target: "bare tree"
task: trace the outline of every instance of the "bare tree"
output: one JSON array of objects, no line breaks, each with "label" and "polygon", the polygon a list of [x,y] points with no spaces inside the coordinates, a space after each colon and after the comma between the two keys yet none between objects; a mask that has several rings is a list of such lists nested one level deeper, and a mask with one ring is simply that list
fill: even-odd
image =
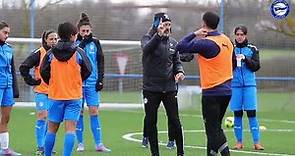
[{"label": "bare tree", "polygon": [[261,21],[258,26],[260,28],[266,31],[272,31],[281,33],[287,36],[294,37],[295,37],[295,18],[291,16],[290,16],[286,18],[287,19],[272,22],[268,21]]},{"label": "bare tree", "polygon": [[[33,7],[34,3],[35,0],[31,1],[32,0],[22,0],[20,1],[21,5],[20,6],[22,7],[23,13],[23,36],[29,36],[30,29],[29,25],[30,9]],[[44,11],[44,10],[59,4],[65,0],[48,0],[46,4],[40,8],[37,9],[40,11]],[[39,15],[38,13],[37,16]]]}]

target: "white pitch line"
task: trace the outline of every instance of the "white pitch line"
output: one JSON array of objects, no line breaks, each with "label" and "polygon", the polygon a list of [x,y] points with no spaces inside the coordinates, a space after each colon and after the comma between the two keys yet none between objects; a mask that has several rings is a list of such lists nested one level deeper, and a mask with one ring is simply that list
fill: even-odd
[{"label": "white pitch line", "polygon": [[[259,121],[268,122],[277,122],[282,123],[295,124],[295,121],[289,120],[277,120],[271,119],[259,118]],[[180,116],[183,117],[191,117],[198,118],[202,118],[202,115],[198,115],[186,114],[179,113]],[[132,111],[125,111],[127,112],[141,114],[144,112]],[[165,112],[158,112],[158,114],[165,114]]]},{"label": "white pitch line", "polygon": [[[116,109],[120,110],[125,109],[137,109],[142,108],[142,105],[129,103],[101,103],[100,106],[100,108],[105,108]],[[17,107],[35,107],[35,102],[16,102],[15,105]]]},{"label": "white pitch line", "polygon": [[[277,122],[282,123],[295,124],[295,121],[289,120],[281,120],[267,119],[261,118],[258,120],[265,122]],[[181,114],[180,112],[180,116],[185,117],[191,117],[202,118],[202,115],[197,115],[185,114]]]},{"label": "white pitch line", "polygon": [[295,124],[295,121],[287,120],[277,120],[269,119],[265,119],[261,118],[263,119],[259,119],[260,121],[267,122],[277,122],[282,123]]},{"label": "white pitch line", "polygon": [[[238,153],[253,154],[258,155],[275,156],[295,156],[295,155],[291,154],[277,153],[272,153],[258,152],[248,151],[234,150],[230,150],[230,151]],[[138,135],[142,135],[142,132],[136,132],[132,133],[128,133],[122,136],[123,139],[130,141],[137,142],[141,142],[141,140],[139,139],[133,138],[133,136]],[[295,130],[291,129],[268,129],[264,131],[277,132],[295,132]],[[199,146],[185,145],[183,146],[187,148],[202,149],[206,149],[206,147],[204,146]],[[191,133],[202,133],[205,131],[203,130],[184,130],[184,132]],[[163,133],[167,133],[167,131],[158,131],[158,133],[163,134]],[[159,142],[159,145],[165,146],[166,144],[162,142]],[[230,130],[226,130],[224,131],[228,131]]]},{"label": "white pitch line", "polygon": [[[138,104],[120,103],[101,103],[100,106],[100,108],[110,108],[122,110],[123,109],[138,109],[143,107],[142,104]],[[295,121],[289,120],[281,120],[267,119],[261,118],[258,120],[265,122],[277,122],[282,123],[295,124]],[[35,103],[33,102],[16,102],[15,106],[22,107],[35,107]],[[183,117],[189,117],[202,118],[202,115],[200,115],[184,114],[180,113],[180,116]],[[143,112],[133,111],[127,111],[130,112],[137,113],[141,113]],[[158,113],[163,113],[164,115],[164,112],[160,112]]]}]

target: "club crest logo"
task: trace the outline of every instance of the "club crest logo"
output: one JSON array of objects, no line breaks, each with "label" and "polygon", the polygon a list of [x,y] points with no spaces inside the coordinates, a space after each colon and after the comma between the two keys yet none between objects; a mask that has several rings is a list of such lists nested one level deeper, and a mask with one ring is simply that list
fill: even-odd
[{"label": "club crest logo", "polygon": [[143,104],[147,104],[148,100],[147,98],[144,98],[143,102],[145,103]]},{"label": "club crest logo", "polygon": [[273,17],[277,19],[282,19],[286,17],[287,17],[287,14],[288,16],[290,10],[290,6],[288,2],[285,0],[274,0],[271,5],[270,7],[270,11]]}]

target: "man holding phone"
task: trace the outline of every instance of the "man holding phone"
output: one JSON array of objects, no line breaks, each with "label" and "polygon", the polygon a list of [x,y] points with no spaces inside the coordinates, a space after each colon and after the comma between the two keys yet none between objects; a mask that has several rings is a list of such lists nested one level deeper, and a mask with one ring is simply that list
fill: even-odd
[{"label": "man holding phone", "polygon": [[169,121],[174,130],[177,149],[177,156],[184,156],[182,127],[179,118],[177,96],[177,83],[185,78],[183,68],[180,60],[178,51],[176,51],[176,46],[177,42],[174,38],[170,37],[171,33],[171,20],[166,13],[158,13],[154,15],[152,27],[147,34],[142,37],[141,41],[141,45],[143,53],[142,57],[143,69],[143,97],[145,112],[146,128],[152,156],[159,156],[158,138],[157,129],[157,111],[161,102],[163,103]]}]

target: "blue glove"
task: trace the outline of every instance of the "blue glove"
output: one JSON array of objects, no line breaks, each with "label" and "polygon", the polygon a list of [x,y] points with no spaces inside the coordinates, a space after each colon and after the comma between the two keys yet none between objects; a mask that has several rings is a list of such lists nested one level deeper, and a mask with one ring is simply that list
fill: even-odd
[{"label": "blue glove", "polygon": [[153,23],[152,25],[153,29],[157,29],[160,23],[160,17],[159,16],[155,16],[153,22]]}]

